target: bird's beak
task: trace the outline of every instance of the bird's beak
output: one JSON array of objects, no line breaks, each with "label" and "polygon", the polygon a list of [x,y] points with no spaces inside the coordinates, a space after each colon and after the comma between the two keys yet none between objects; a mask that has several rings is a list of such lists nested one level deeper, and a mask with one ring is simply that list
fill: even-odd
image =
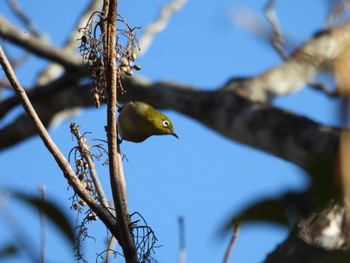
[{"label": "bird's beak", "polygon": [[171,130],[171,135],[172,135],[178,139],[179,139],[178,135],[174,132],[172,131]]}]

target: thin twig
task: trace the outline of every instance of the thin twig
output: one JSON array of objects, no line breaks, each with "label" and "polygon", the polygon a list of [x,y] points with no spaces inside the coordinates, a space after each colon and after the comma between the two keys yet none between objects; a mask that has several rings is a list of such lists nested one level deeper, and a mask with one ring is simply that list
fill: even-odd
[{"label": "thin twig", "polygon": [[[101,4],[101,0],[91,0],[90,4],[88,5],[81,15],[78,20],[75,24],[79,27],[86,24],[90,17],[93,12],[100,8]],[[71,34],[64,45],[64,50],[67,50],[76,51],[76,48],[77,40],[80,36],[81,38],[81,33],[78,31],[76,27],[75,26]]]},{"label": "thin twig", "polygon": [[92,158],[90,150],[89,152],[89,147],[86,143],[85,141],[85,137],[81,135],[77,126],[74,122],[70,126],[72,132],[74,136],[75,136],[78,143],[79,147],[78,149],[83,157],[86,161],[89,167],[89,169],[90,175],[96,191],[98,197],[101,203],[106,207],[108,207],[108,201],[104,192],[103,188],[101,184],[98,176],[96,170],[93,159]]},{"label": "thin twig", "polygon": [[[108,263],[111,259],[112,258],[112,254],[116,252],[115,247],[117,245],[117,241],[118,241],[112,234],[109,238],[108,236],[108,243],[107,241],[108,246],[107,246],[105,258],[104,263]],[[113,215],[114,216],[116,216],[116,213],[113,201],[111,200],[109,205],[110,211]]]},{"label": "thin twig", "polygon": [[287,54],[283,51],[284,40],[281,29],[280,29],[277,16],[274,7],[275,1],[273,0],[269,0],[265,8],[265,13],[266,17],[269,22],[272,29],[272,34],[269,39],[273,47],[279,55],[283,60],[287,60],[288,58]]},{"label": "thin twig", "polygon": [[[76,27],[76,25],[80,26],[86,24],[86,22],[89,18],[93,12],[99,8],[101,4],[101,0],[91,0],[90,4],[87,7],[83,12],[83,13],[79,18],[79,19],[75,24],[74,28],[71,34],[68,38],[66,42],[63,47],[64,52],[69,52],[74,53],[76,52],[76,48],[77,40],[79,37],[79,33]],[[50,63],[48,66],[39,73],[37,79],[36,78],[36,83],[41,85],[49,82],[56,78],[63,70],[62,66],[58,64],[54,63]]]},{"label": "thin twig", "polygon": [[61,152],[48,133],[43,124],[38,116],[25,91],[22,87],[18,81],[16,76],[0,45],[0,63],[4,71],[4,72],[15,91],[19,97],[23,107],[26,112],[37,129],[40,136],[43,142],[54,158],[62,171],[65,177],[74,190],[89,206],[105,224],[107,228],[111,231],[114,236],[119,236],[116,226],[115,220],[109,213],[106,209],[98,205],[94,198],[91,196],[76,176],[69,163]]},{"label": "thin twig", "polygon": [[[72,74],[66,74],[61,77],[45,85],[40,85],[31,87],[27,89],[27,95],[32,102],[39,100],[42,100],[45,96],[46,100],[50,95],[56,94],[63,93],[67,90],[71,89],[78,81],[84,75]],[[14,95],[2,101],[0,107],[0,119],[7,114],[15,107],[20,103],[19,97],[14,94]],[[10,83],[8,81],[2,83],[9,85],[10,88],[12,88]],[[88,90],[92,88],[88,87],[85,89]],[[87,98],[91,98],[90,94]],[[71,108],[76,108],[75,106]],[[66,110],[62,109],[60,110]],[[74,97],[76,96],[71,96]]]},{"label": "thin twig", "polygon": [[[45,254],[46,236],[46,231],[45,214],[43,210],[41,208],[40,211],[40,233],[41,231],[40,238],[41,238],[40,243],[40,262],[43,263],[45,262]],[[46,201],[46,197],[45,186],[43,185],[41,185],[39,189],[41,198],[41,202],[44,204]]]},{"label": "thin twig", "polygon": [[340,96],[337,90],[333,91],[330,90],[327,86],[322,83],[314,82],[306,84],[308,85],[312,88],[316,90],[321,91],[327,95],[327,96],[332,97],[338,97]]},{"label": "thin twig", "polygon": [[234,232],[230,241],[229,245],[225,254],[224,261],[222,262],[227,263],[229,262],[229,260],[230,256],[236,240],[239,234],[240,228],[240,224],[237,222],[234,227]]},{"label": "thin twig", "polygon": [[350,2],[349,0],[341,1],[336,1],[332,0],[331,3],[332,7],[331,7],[326,20],[324,27],[326,29],[330,29],[335,25],[337,21],[336,20],[340,18],[347,10],[350,6]]},{"label": "thin twig", "polygon": [[26,14],[21,8],[15,0],[8,0],[9,5],[13,12],[18,18],[26,27],[30,33],[38,37],[42,37],[42,35],[39,31],[27,16]]},{"label": "thin twig", "polygon": [[112,255],[115,251],[115,247],[117,243],[117,240],[113,235],[109,237],[107,250],[106,251],[106,256],[104,262],[104,263],[108,263],[111,259]]},{"label": "thin twig", "polygon": [[0,36],[25,49],[39,56],[62,65],[64,67],[72,72],[84,72],[86,69],[82,66],[81,59],[78,55],[71,52],[67,52],[59,48],[55,48],[50,44],[45,41],[41,38],[26,33],[9,22],[4,17],[0,15]]},{"label": "thin twig", "polygon": [[179,217],[178,223],[179,225],[179,250],[178,259],[178,263],[185,263],[186,261],[186,254],[185,237],[185,228],[184,219],[183,217]]}]

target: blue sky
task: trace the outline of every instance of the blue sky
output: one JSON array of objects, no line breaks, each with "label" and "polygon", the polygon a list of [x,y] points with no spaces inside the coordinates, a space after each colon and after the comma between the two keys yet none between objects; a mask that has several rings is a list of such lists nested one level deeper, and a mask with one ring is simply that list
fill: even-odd
[{"label": "blue sky", "polygon": [[[246,206],[260,198],[277,196],[288,189],[303,189],[307,183],[306,179],[298,168],[284,161],[226,139],[194,121],[175,112],[164,111],[172,120],[180,140],[170,137],[153,137],[141,144],[123,143],[122,148],[129,161],[123,164],[127,182],[130,211],[139,211],[153,229],[162,247],[156,250],[154,257],[159,263],[177,262],[178,242],[178,217],[183,216],[185,221],[187,262],[222,262],[230,236],[219,236],[218,232],[226,220]],[[148,52],[137,61],[143,69],[138,74],[152,81],[165,80],[189,84],[202,89],[214,89],[232,77],[256,75],[281,62],[276,53],[265,43],[231,24],[230,17],[233,11],[244,6],[253,10],[263,19],[263,1],[189,1],[179,13],[175,14],[166,30],[156,37]],[[10,149],[0,153],[0,163],[3,169],[0,178],[0,188],[21,189],[34,194],[42,183],[46,186],[48,197],[58,202],[64,210],[71,205],[69,199],[73,191],[67,191],[67,184],[53,159],[38,138],[32,138]],[[41,31],[45,33],[54,45],[59,46],[63,44],[67,36],[75,27],[74,23],[88,1],[53,1],[34,0],[19,2]],[[321,29],[327,13],[325,2],[313,0],[305,1],[297,0],[288,2],[278,1],[276,6],[283,32],[292,38],[295,44],[300,45],[316,32]],[[240,234],[231,257],[231,262],[261,262],[287,235],[287,229],[271,225],[255,223],[242,226]],[[305,89],[297,93],[280,98],[274,103],[278,106],[301,114],[326,124],[334,124],[335,102],[316,92]],[[69,124],[73,121],[79,124],[82,130],[93,132],[89,139],[104,138],[105,112],[104,108],[84,110],[76,117],[49,131],[66,157],[74,145],[69,130]],[[160,0],[150,1],[119,1],[119,11],[131,26],[145,26],[154,20],[159,10],[167,1]],[[72,251],[53,227],[48,225],[47,262],[73,262]],[[12,211],[34,241],[38,247],[39,226],[37,213],[12,200]],[[46,61],[32,56],[27,64],[17,70],[18,78],[24,86],[30,86],[38,73],[45,65]],[[91,226],[91,234],[97,237],[96,243],[88,241],[84,249],[89,261],[94,262],[95,254],[103,250],[104,229],[94,222]],[[102,183],[107,189],[109,184],[107,169],[100,162],[99,169]],[[11,234],[0,220],[0,232],[5,234],[0,241],[1,246]],[[5,1],[0,1],[0,13],[8,17],[9,13]],[[74,221],[76,212],[69,210],[69,217]],[[18,50],[9,50],[15,55]],[[23,262],[23,259],[8,262]]]}]

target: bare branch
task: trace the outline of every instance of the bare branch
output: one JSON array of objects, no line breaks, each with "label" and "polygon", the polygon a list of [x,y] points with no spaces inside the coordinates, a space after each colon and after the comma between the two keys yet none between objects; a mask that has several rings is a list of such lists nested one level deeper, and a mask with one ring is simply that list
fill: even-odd
[{"label": "bare branch", "polygon": [[140,50],[138,54],[143,55],[145,54],[152,43],[155,36],[164,30],[168,24],[171,17],[174,13],[180,10],[187,1],[188,0],[171,0],[171,2],[167,4],[162,8],[156,21],[151,24],[147,26],[144,32],[139,41]]},{"label": "bare branch", "polygon": [[[65,93],[66,90],[75,85],[78,81],[83,75],[75,74],[67,74],[51,82],[46,85],[42,85],[36,86],[32,88],[27,91],[27,95],[32,101],[36,101],[41,99],[46,96],[50,96],[50,94],[62,92]],[[17,106],[20,102],[19,98],[16,95],[5,100],[0,103],[0,118],[4,116],[10,112],[13,108]],[[66,99],[71,100],[75,98],[73,97],[66,96]],[[83,96],[87,101],[92,97],[90,96],[87,98]],[[61,110],[65,110],[62,107]],[[88,93],[85,94],[89,95]]]},{"label": "bare branch", "polygon": [[101,16],[106,18],[102,20],[102,27],[101,29],[104,53],[103,55],[103,59],[105,66],[105,75],[108,99],[107,97],[107,129],[108,145],[109,165],[110,181],[118,224],[118,231],[120,235],[120,239],[116,236],[121,247],[127,263],[138,263],[137,253],[132,233],[130,230],[130,218],[126,194],[126,187],[119,144],[118,143],[116,116],[117,94],[117,71],[116,60],[117,56],[116,51],[116,30],[118,0],[111,0],[109,1],[105,1],[103,9],[107,12]]},{"label": "bare branch", "polygon": [[[50,63],[44,70],[39,73],[36,83],[41,85],[45,84],[54,79],[61,73],[62,73],[64,69],[61,65],[54,63]],[[78,25],[79,28],[81,24],[82,25],[86,25],[87,21],[93,12],[97,10],[101,5],[101,0],[92,0],[88,6],[84,11],[75,25]],[[80,37],[80,34],[75,26],[73,31],[69,37],[64,45],[63,50],[66,52],[76,53],[77,41]]]},{"label": "bare branch", "polygon": [[279,55],[283,60],[287,60],[288,58],[287,54],[285,53],[283,49],[284,39],[281,31],[279,25],[277,16],[274,7],[275,0],[270,0],[266,6],[265,9],[265,14],[271,26],[272,30],[272,34],[270,37],[270,41],[272,45]]},{"label": "bare branch", "polygon": [[[46,229],[45,214],[43,210],[41,208],[39,212],[40,214],[40,256],[40,262],[43,263],[45,262],[45,256],[46,238]],[[46,189],[44,185],[41,185],[39,188],[41,200],[44,204],[46,201]]]},{"label": "bare branch", "polygon": [[11,8],[13,12],[26,27],[32,35],[36,36],[37,37],[41,37],[41,34],[34,24],[31,21],[23,11],[16,1],[17,0],[8,0],[9,5]]},{"label": "bare branch", "polygon": [[185,237],[185,228],[184,219],[183,217],[179,217],[178,221],[179,229],[179,244],[178,263],[185,263],[186,261],[186,254]]},{"label": "bare branch", "polygon": [[[203,91],[179,84],[162,82],[152,84],[139,80],[135,77],[125,79],[123,85],[127,87],[128,92],[119,98],[121,102],[133,100],[142,100],[158,108],[166,108],[175,110],[204,124],[219,133],[237,142],[248,145],[300,165],[305,164],[311,156],[316,156],[333,159],[337,152],[339,140],[339,133],[337,129],[320,125],[308,119],[274,107],[251,102],[237,95],[233,92],[215,91]],[[80,107],[95,107],[94,102],[86,91],[91,89],[93,85],[70,86],[62,92],[53,92],[45,98],[45,102],[34,99],[35,107],[46,125],[49,125],[50,121],[56,113],[65,109]],[[10,125],[0,130],[0,150],[37,133],[25,116],[21,116]]]},{"label": "bare branch", "polygon": [[[326,64],[335,60],[345,52],[350,41],[350,22],[348,22],[343,25],[336,28],[330,32],[325,32],[316,36],[293,53],[291,57],[284,63],[265,72],[250,82],[251,98],[253,100],[258,100],[259,94],[264,90],[266,99],[267,94],[275,96],[291,93],[301,89],[306,84],[312,81],[316,75],[318,73],[323,70]],[[264,98],[262,96],[260,100]]]},{"label": "bare branch", "polygon": [[238,222],[236,225],[235,223],[233,234],[230,241],[229,245],[226,251],[224,259],[224,263],[229,263],[230,256],[236,240],[239,234],[240,229],[240,225]]},{"label": "bare branch", "polygon": [[112,254],[115,250],[114,251],[117,242],[116,238],[114,236],[110,236],[108,242],[107,250],[106,252],[106,256],[104,262],[105,263],[107,263],[111,261],[112,255]]},{"label": "bare branch", "polygon": [[72,52],[66,52],[61,49],[54,47],[46,42],[42,39],[32,35],[28,34],[17,28],[8,22],[4,17],[0,16],[0,25],[1,23],[0,32],[0,36],[25,49],[39,56],[57,63],[62,65],[68,70],[75,72],[80,72],[84,70],[81,66],[81,58],[76,54],[72,54]]},{"label": "bare branch", "polygon": [[[264,102],[276,96],[283,95],[297,91],[309,83],[312,83],[316,75],[321,72],[330,64],[340,56],[347,50],[347,46],[350,41],[350,21],[346,21],[343,25],[340,25],[331,30],[320,32],[298,49],[282,64],[268,70],[253,80],[242,89],[237,92],[243,96],[249,97],[250,99]],[[257,21],[255,26],[262,26]]]},{"label": "bare branch", "polygon": [[347,160],[350,153],[350,132],[347,130],[343,130],[340,135],[339,160],[340,172],[339,170],[340,175],[339,175],[341,182],[342,190],[344,197],[344,203],[346,219],[346,224],[349,225],[350,221],[350,165],[348,161]]},{"label": "bare branch", "polygon": [[89,150],[90,147],[86,144],[86,138],[80,134],[79,130],[76,124],[73,122],[70,126],[72,134],[74,135],[76,139],[79,146],[79,148],[78,149],[82,156],[86,161],[87,165],[88,163],[89,171],[90,175],[95,188],[95,190],[100,201],[103,205],[105,207],[109,207],[108,201],[105,194],[102,186],[99,179],[92,156],[91,152]]},{"label": "bare branch", "polygon": [[[305,163],[308,156],[317,155],[325,155],[331,158],[336,152],[338,145],[338,130],[322,126],[304,118],[270,107],[263,106],[259,103],[251,104],[236,95],[238,94],[250,100],[266,102],[269,94],[286,94],[301,88],[306,83],[323,67],[324,63],[331,61],[345,51],[350,40],[350,22],[349,22],[330,31],[316,36],[295,52],[286,62],[267,71],[258,77],[245,79],[241,78],[232,79],[226,85],[211,93],[194,90],[187,86],[173,83],[148,83],[135,77],[124,79],[123,85],[128,87],[128,92],[121,97],[121,101],[136,99],[145,101],[157,107],[168,107],[194,118],[220,133],[238,142],[249,145],[299,164]],[[93,102],[87,92],[80,92],[84,88],[91,90],[92,86],[77,86],[72,84],[62,85],[70,91],[62,90],[62,94],[59,94],[59,84],[56,88],[39,91],[43,96],[47,91],[55,95],[55,99],[50,95],[46,100],[46,104],[35,99],[37,92],[33,92],[32,98],[43,118],[45,125],[49,124],[55,114],[65,109],[83,106],[92,106]],[[13,138],[8,140],[1,140],[0,148],[3,149],[16,142],[36,133],[34,129],[24,129],[19,127],[28,121],[21,117],[18,121],[0,130],[1,138]],[[206,108],[200,109],[200,104],[208,105],[207,96],[215,95],[215,101],[220,101],[223,115],[219,113],[220,107],[216,108],[217,120],[225,119],[226,126],[220,125],[214,118],[209,120],[205,118],[207,114]],[[8,111],[9,105],[15,106],[19,102],[11,98],[0,103],[0,114]],[[304,132],[308,134],[313,131],[317,136],[311,136],[310,142],[306,142],[302,131],[294,130],[296,126],[301,127],[302,123],[305,127]],[[239,109],[229,118],[229,113],[225,113],[227,107]],[[195,115],[188,106],[197,104],[199,108]],[[282,127],[290,127],[290,131],[281,131]],[[264,119],[269,120],[270,126],[262,123]],[[241,121],[240,126],[235,121],[235,117]],[[283,143],[284,140],[295,144]],[[46,105],[50,102],[56,102],[51,105]],[[307,149],[308,144],[314,145]],[[11,131],[13,137],[8,137]],[[246,133],[240,131],[241,127]],[[198,98],[196,94],[202,94]]]},{"label": "bare branch", "polygon": [[267,42],[268,36],[270,33],[269,29],[265,23],[264,25],[264,20],[259,17],[254,11],[244,6],[234,9],[229,16],[230,22],[231,20],[232,25],[237,27],[252,34],[253,36],[257,37],[265,42]]},{"label": "bare branch", "polygon": [[350,6],[350,1],[348,0],[341,0],[343,1],[336,0],[332,0],[331,3],[331,7],[326,20],[324,27],[326,29],[330,29],[339,21],[337,21],[347,10]]},{"label": "bare branch", "polygon": [[[83,13],[75,24],[76,26],[81,27],[82,25],[86,25],[86,24],[92,13],[99,9],[100,8],[102,3],[101,0],[91,0],[90,4],[87,7],[83,12]],[[75,27],[71,34],[64,45],[64,50],[67,50],[76,51],[77,43],[77,39],[81,38],[81,33],[79,33],[76,27]]]},{"label": "bare branch", "polygon": [[[275,96],[287,94],[298,90],[308,83],[312,81],[316,74],[323,70],[324,65],[340,56],[347,48],[350,38],[350,21],[342,25],[337,27],[330,31],[325,32],[316,36],[294,52],[290,58],[286,62],[267,71],[257,77],[247,80],[244,89],[235,90],[241,95],[253,100],[266,102],[270,95]],[[4,22],[0,30],[0,35],[38,54],[63,65],[68,69],[72,69],[80,72],[86,69],[81,66],[80,59],[74,55],[66,53],[59,49],[50,47],[46,48],[42,42],[39,46],[36,37],[27,36],[11,26],[0,17],[0,23]],[[11,28],[14,30],[11,34],[11,30],[4,30]]]},{"label": "bare branch", "polygon": [[113,217],[111,217],[108,211],[104,208],[99,206],[97,203],[87,191],[76,176],[74,172],[66,159],[60,151],[49,135],[29,99],[26,94],[24,89],[22,88],[17,79],[1,47],[0,48],[0,63],[7,77],[15,91],[19,97],[24,108],[30,119],[30,122],[34,124],[43,142],[54,158],[62,171],[65,177],[74,190],[89,206],[98,216],[102,220],[106,226],[115,236],[119,236],[116,226],[116,222]]}]

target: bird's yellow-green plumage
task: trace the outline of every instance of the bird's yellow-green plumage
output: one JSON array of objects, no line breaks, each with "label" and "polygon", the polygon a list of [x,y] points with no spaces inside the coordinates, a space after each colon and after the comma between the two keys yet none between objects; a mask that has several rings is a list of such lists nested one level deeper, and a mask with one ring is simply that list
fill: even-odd
[{"label": "bird's yellow-green plumage", "polygon": [[118,119],[118,130],[120,135],[123,140],[134,142],[141,142],[145,140],[149,137],[153,135],[172,135],[178,138],[178,136],[173,132],[174,128],[172,123],[170,119],[160,112],[158,111],[148,104],[143,102],[137,101],[132,101],[127,103],[121,108],[120,113]]}]

